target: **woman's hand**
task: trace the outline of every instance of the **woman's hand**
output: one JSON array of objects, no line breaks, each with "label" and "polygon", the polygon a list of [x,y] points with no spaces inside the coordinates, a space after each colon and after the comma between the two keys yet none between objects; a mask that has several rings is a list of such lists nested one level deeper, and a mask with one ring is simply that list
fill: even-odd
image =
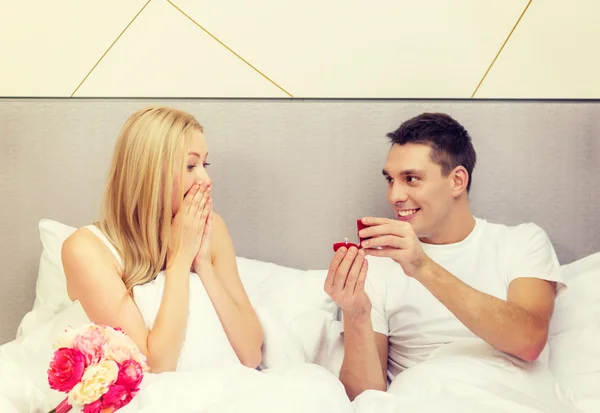
[{"label": "woman's hand", "polygon": [[193,264],[193,271],[200,275],[202,271],[202,268],[210,267],[212,264],[210,242],[212,234],[213,222],[212,202],[212,198],[209,198],[208,204],[208,208],[210,208],[204,229],[204,233],[202,234],[202,238],[200,248],[197,254],[194,259]]},{"label": "woman's hand", "polygon": [[[176,259],[181,259],[189,263],[190,267],[196,261],[195,257],[199,254],[207,228],[207,219],[212,208],[212,201],[210,197],[210,188],[207,188],[206,183],[193,185],[186,195],[179,210],[172,221],[171,234],[169,245],[169,250],[167,259],[169,264]],[[171,255],[173,251],[177,251],[176,256]]]}]

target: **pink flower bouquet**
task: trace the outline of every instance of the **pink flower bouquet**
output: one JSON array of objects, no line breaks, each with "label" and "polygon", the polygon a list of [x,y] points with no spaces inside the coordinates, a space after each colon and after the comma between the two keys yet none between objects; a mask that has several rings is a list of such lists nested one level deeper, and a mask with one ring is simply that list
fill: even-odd
[{"label": "pink flower bouquet", "polygon": [[149,371],[146,359],[132,340],[120,329],[90,323],[78,329],[68,328],[57,340],[54,346],[55,350],[47,372],[49,384],[51,388],[67,394],[67,398],[49,413],[61,413],[68,412],[74,406],[82,409],[84,413],[111,413],[128,404],[137,392],[145,371]]}]

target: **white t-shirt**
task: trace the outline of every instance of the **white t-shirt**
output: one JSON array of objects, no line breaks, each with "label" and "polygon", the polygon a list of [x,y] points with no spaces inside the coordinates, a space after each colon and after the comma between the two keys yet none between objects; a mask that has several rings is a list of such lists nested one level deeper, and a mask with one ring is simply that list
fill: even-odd
[{"label": "white t-shirt", "polygon": [[[369,267],[365,289],[372,303],[372,321],[374,332],[389,335],[388,377],[391,381],[399,373],[425,360],[436,350],[445,344],[479,338],[466,327],[418,281],[405,275],[400,265],[388,258],[368,257]],[[424,252],[437,263],[458,278],[473,288],[506,301],[509,283],[513,280],[522,277],[532,277],[556,282],[559,292],[565,287],[556,255],[548,236],[540,227],[531,223],[511,227],[493,223],[477,218],[475,228],[468,237],[458,243],[443,245],[422,244]]]}]

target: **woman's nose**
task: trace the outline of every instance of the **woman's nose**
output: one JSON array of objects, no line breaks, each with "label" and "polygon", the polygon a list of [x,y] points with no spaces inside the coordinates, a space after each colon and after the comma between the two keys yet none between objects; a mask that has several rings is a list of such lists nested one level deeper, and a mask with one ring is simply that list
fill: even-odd
[{"label": "woman's nose", "polygon": [[207,186],[212,186],[212,181],[205,173],[203,176],[199,177],[196,179],[196,183],[200,184],[204,183]]},{"label": "woman's nose", "polygon": [[198,168],[197,176],[196,177],[196,181],[199,183],[204,183],[209,186],[212,185],[212,181],[208,175],[205,169],[201,168]]}]

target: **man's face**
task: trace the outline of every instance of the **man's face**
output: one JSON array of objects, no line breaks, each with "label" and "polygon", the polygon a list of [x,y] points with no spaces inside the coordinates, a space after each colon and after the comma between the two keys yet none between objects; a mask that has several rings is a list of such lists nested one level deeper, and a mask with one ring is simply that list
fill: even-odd
[{"label": "man's face", "polygon": [[387,197],[389,203],[399,220],[410,222],[418,238],[434,238],[449,218],[454,199],[452,174],[443,177],[441,165],[432,161],[430,146],[423,144],[407,144],[403,145],[393,144],[389,152],[383,171],[384,176],[388,182]]}]

